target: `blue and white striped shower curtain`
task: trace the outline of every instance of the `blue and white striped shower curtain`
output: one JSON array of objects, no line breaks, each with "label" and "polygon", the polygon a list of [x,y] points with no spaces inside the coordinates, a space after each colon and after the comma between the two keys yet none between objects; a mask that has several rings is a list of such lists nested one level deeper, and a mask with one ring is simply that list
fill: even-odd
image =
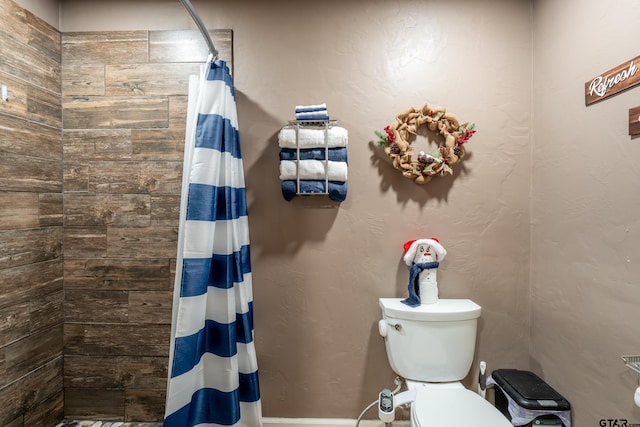
[{"label": "blue and white striped shower curtain", "polygon": [[257,364],[253,335],[253,305],[248,223],[243,167],[238,136],[238,126],[233,81],[225,61],[208,62],[199,80],[193,76],[190,83],[182,195],[169,369],[164,427],[215,427],[219,426],[258,427],[262,424]]}]

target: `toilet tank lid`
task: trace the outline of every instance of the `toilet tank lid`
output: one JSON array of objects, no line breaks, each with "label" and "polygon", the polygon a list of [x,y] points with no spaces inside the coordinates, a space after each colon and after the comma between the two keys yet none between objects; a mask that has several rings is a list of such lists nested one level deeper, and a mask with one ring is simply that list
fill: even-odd
[{"label": "toilet tank lid", "polygon": [[481,312],[481,307],[474,302],[468,299],[439,299],[435,304],[423,304],[417,307],[411,307],[401,302],[401,298],[382,298],[378,300],[384,314],[389,317],[413,320],[446,321],[467,320],[478,318]]}]

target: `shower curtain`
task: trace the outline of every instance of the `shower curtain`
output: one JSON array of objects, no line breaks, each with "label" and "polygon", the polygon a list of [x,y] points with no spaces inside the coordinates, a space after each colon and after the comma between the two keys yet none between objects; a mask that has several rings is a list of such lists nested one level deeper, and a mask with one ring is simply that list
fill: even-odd
[{"label": "shower curtain", "polygon": [[257,364],[253,335],[253,305],[248,223],[243,166],[240,150],[234,87],[227,65],[224,61],[210,60],[203,69],[199,79],[194,76],[190,80],[181,205],[168,379],[164,427],[210,427],[219,426],[258,427],[262,424]]}]

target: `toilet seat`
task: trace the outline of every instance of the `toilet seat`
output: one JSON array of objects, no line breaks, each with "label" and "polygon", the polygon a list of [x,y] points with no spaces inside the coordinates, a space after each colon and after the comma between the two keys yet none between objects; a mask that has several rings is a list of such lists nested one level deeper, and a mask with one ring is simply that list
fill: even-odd
[{"label": "toilet seat", "polygon": [[411,407],[411,427],[418,427],[513,427],[508,419],[496,408],[489,402],[477,394],[463,387],[457,388],[439,387],[424,387],[417,390],[416,398]]}]

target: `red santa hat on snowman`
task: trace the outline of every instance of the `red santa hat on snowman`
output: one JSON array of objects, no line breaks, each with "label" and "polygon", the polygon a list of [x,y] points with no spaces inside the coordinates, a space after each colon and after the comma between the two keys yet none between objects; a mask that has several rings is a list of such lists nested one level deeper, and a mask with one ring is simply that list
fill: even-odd
[{"label": "red santa hat on snowman", "polygon": [[429,245],[431,249],[434,253],[434,259],[439,262],[443,260],[447,253],[447,252],[436,237],[431,238],[419,239],[407,241],[403,246],[405,254],[403,258],[405,262],[408,266],[412,266],[417,250],[419,246],[424,244]]}]

